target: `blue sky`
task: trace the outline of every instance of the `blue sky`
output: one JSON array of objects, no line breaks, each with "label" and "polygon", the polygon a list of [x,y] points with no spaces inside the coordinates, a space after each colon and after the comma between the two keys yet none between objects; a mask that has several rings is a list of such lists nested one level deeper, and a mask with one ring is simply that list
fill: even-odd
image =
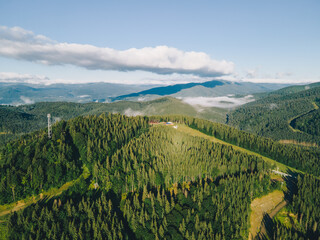
[{"label": "blue sky", "polygon": [[[309,82],[320,81],[320,2],[316,0],[298,0],[238,1],[91,1],[30,1],[0,0],[0,45],[0,81],[15,80],[38,82],[63,82],[70,83],[81,82],[104,81],[123,83],[166,83],[210,80],[214,78],[261,82]],[[45,40],[39,43],[38,35],[46,36]],[[136,51],[127,51],[133,47]],[[50,49],[43,47],[50,45]]]}]

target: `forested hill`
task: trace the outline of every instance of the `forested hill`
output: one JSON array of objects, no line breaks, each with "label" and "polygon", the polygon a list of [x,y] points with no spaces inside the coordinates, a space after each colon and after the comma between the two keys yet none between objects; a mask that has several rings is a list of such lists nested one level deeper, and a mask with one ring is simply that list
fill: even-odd
[{"label": "forested hill", "polygon": [[0,106],[0,144],[3,144],[16,137],[22,134],[34,131],[46,127],[47,123],[47,114],[50,113],[53,118],[53,121],[66,120],[73,118],[77,116],[85,115],[100,114],[106,112],[115,113],[117,112],[129,116],[144,115],[167,114],[180,114],[192,116],[220,122],[225,122],[225,118],[227,110],[216,108],[208,108],[204,109],[200,112],[193,107],[177,99],[169,97],[163,98],[147,102],[128,102],[124,101],[112,103],[85,103],[87,104],[64,102],[44,102],[27,105],[22,105],[17,107],[11,106]]},{"label": "forested hill", "polygon": [[318,114],[318,108],[320,104],[320,87],[315,83],[313,87],[307,90],[290,93],[291,91],[289,87],[287,90],[280,90],[269,96],[244,105],[235,110],[228,115],[228,124],[243,130],[278,140],[293,140],[299,142],[306,142],[320,144],[320,140],[318,128],[320,124]]},{"label": "forested hill", "polygon": [[[248,239],[250,204],[252,200],[282,187],[280,183],[271,179],[270,172],[275,166],[256,155],[229,145],[190,135],[186,132],[161,124],[148,124],[151,119],[153,123],[164,120],[170,120],[177,124],[184,124],[212,136],[242,147],[271,157],[299,169],[319,176],[319,152],[295,146],[288,146],[234,129],[225,125],[184,116],[128,117],[121,115],[103,114],[99,116],[78,117],[67,121],[60,121],[53,126],[53,137],[49,140],[45,130],[26,135],[4,146],[0,152],[1,179],[0,186],[0,204],[11,203],[62,185],[67,182],[72,182],[71,187],[61,195],[39,201],[18,212],[11,214],[7,220],[7,238],[12,239]],[[298,235],[309,237],[319,236],[319,229],[313,225],[320,220],[318,214],[308,215],[304,213],[310,209],[301,208],[296,214],[303,214],[302,223],[306,223],[306,231],[300,231]],[[302,204],[311,193],[302,187],[301,198],[296,196],[295,202]],[[312,210],[317,213],[320,206],[312,205]],[[303,184],[305,177],[299,177],[299,184]],[[315,185],[314,193],[318,191],[318,185]],[[282,225],[278,225],[279,229],[283,230]]]},{"label": "forested hill", "polygon": [[277,97],[284,96],[290,94],[296,93],[315,88],[320,87],[320,82],[315,82],[317,83],[313,83],[305,85],[296,85],[285,87],[282,88],[274,91],[268,92],[258,93],[254,94],[255,98],[258,99],[266,97]]}]

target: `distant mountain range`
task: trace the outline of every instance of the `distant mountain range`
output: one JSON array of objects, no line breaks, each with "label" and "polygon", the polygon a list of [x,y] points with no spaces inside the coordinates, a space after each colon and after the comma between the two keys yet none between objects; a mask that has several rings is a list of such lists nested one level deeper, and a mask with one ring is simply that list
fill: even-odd
[{"label": "distant mountain range", "polygon": [[108,101],[108,98],[117,96],[123,94],[127,94],[148,89],[149,89],[158,85],[132,85],[124,84],[102,83],[73,84],[54,84],[50,85],[32,84],[0,83],[0,104],[4,104],[17,105],[48,101],[48,102],[59,101],[77,102],[81,103],[92,102],[103,102]]},{"label": "distant mountain range", "polygon": [[288,86],[281,84],[262,84],[243,82],[235,83],[237,82],[219,81],[215,80],[202,83],[197,83],[177,84],[168,86],[150,85],[132,85],[124,84],[102,83],[74,84],[58,84],[48,85],[26,84],[0,83],[0,104],[14,105],[31,104],[37,102],[47,102],[64,101],[81,103],[96,102],[109,102],[125,100],[130,101],[147,101],[156,99],[165,96],[169,96],[177,98],[207,97],[211,98],[216,97],[232,95],[243,95],[273,91]]},{"label": "distant mountain range", "polygon": [[[209,81],[211,82],[199,83],[180,84],[169,86],[152,88],[138,92],[108,99],[103,98],[105,102],[86,102],[82,98],[80,103],[71,101],[77,99],[72,97],[74,93],[79,94],[94,93],[97,87],[96,95],[102,97],[104,92],[115,95],[123,89],[129,92],[132,85],[88,84],[87,87],[78,85],[67,85],[68,88],[63,91],[61,87],[51,86],[47,89],[39,87],[35,88],[28,86],[10,86],[13,92],[7,92],[8,96],[12,95],[29,97],[31,93],[35,93],[32,98],[34,102],[37,99],[45,101],[41,94],[50,93],[61,93],[71,91],[69,102],[42,102],[25,104],[20,106],[0,106],[0,143],[5,142],[21,134],[46,127],[47,113],[51,113],[55,120],[62,119],[66,120],[81,115],[101,114],[105,112],[114,113],[120,113],[128,116],[145,115],[158,115],[177,114],[190,116],[228,124],[246,131],[280,140],[288,140],[303,141],[320,144],[319,131],[319,119],[320,113],[318,108],[320,104],[320,82],[308,85],[291,86],[274,91],[270,89],[284,86],[279,84],[236,83],[223,81]],[[140,98],[148,99],[157,98],[150,101],[134,101]],[[114,93],[111,92],[110,86],[114,87]],[[115,102],[106,103],[107,100]],[[259,91],[261,93],[250,94]],[[3,93],[2,98],[7,97]],[[55,97],[51,95],[51,101]],[[71,90],[72,86],[76,88]]]},{"label": "distant mountain range", "polygon": [[261,83],[239,82],[233,82],[220,80],[220,81],[215,80],[202,83],[193,83],[170,85],[172,86],[157,87],[142,91],[119,96],[115,97],[110,97],[112,101],[126,100],[135,101],[143,101],[150,100],[158,98],[162,96],[169,96],[178,98],[193,97],[218,97],[230,95],[243,95],[257,93],[267,92],[276,90],[288,86],[288,84],[279,84]]}]

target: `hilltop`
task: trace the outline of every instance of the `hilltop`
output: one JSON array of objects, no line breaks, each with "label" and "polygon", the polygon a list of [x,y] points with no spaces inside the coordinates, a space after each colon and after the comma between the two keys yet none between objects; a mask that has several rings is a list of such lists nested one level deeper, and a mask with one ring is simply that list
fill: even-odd
[{"label": "hilltop", "polygon": [[213,107],[209,108],[196,108],[178,99],[167,97],[146,102],[135,102],[123,101],[112,103],[87,103],[83,104],[79,103],[61,102],[42,102],[28,105],[14,106],[0,106],[0,133],[0,142],[6,142],[22,134],[37,130],[46,127],[47,123],[47,113],[51,113],[54,121],[67,120],[77,116],[84,115],[100,114],[105,112],[114,113],[120,113],[128,116],[145,115],[178,114],[193,116],[219,122],[224,122],[227,110]]}]

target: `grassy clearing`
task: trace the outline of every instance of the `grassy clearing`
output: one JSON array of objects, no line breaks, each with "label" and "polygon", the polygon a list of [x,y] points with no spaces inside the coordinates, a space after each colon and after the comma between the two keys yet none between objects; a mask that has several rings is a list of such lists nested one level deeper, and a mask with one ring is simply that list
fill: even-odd
[{"label": "grassy clearing", "polygon": [[21,210],[45,197],[51,198],[60,194],[64,191],[68,189],[73,183],[75,181],[70,181],[72,182],[68,182],[62,186],[58,189],[58,188],[51,189],[36,196],[31,196],[22,200],[13,203],[2,205],[0,205],[0,239],[3,240],[8,239],[7,234],[7,219],[9,215],[11,212],[15,212]]},{"label": "grassy clearing", "polygon": [[75,180],[66,183],[59,188],[53,188],[41,193],[40,194],[35,196],[31,196],[19,201],[13,203],[2,205],[0,205],[0,239],[3,240],[7,239],[7,223],[8,217],[11,212],[15,212],[21,210],[34,203],[44,198],[48,200],[52,198],[53,197],[60,195],[60,194],[68,189],[74,184],[81,180],[80,179],[82,176],[85,180],[86,179],[91,175],[89,170],[84,164],[83,168],[82,166],[83,172],[79,178]]},{"label": "grassy clearing", "polygon": [[317,102],[312,102],[313,106],[314,106],[315,110],[319,109],[319,106],[315,103]]},{"label": "grassy clearing", "polygon": [[218,139],[212,136],[207,135],[197,130],[191,128],[185,125],[179,124],[178,127],[177,131],[180,131],[188,134],[192,136],[195,136],[204,138],[216,143],[222,144],[224,145],[231,146],[236,150],[244,152],[249,155],[253,155],[261,158],[266,162],[272,165],[276,165],[274,166],[280,170],[278,171],[287,172],[288,168],[292,171],[297,172],[302,172],[300,171],[295,169],[287,166],[272,159],[261,155],[255,152],[246,149],[226,142]]},{"label": "grassy clearing", "polygon": [[286,206],[285,208],[281,209],[275,217],[274,219],[278,221],[282,224],[288,228],[294,228],[298,231],[304,232],[305,230],[303,226],[299,223],[298,216],[290,211]]},{"label": "grassy clearing", "polygon": [[74,184],[81,180],[80,179],[82,176],[85,180],[86,179],[90,176],[90,172],[88,168],[84,165],[82,168],[83,172],[79,178],[75,180],[66,183],[59,188],[52,188],[39,194],[39,195],[34,196],[30,196],[22,200],[13,203],[2,205],[0,205],[0,223],[1,221],[1,217],[7,215],[11,212],[17,211],[22,209],[44,198],[51,199],[51,198],[59,195],[70,187]]},{"label": "grassy clearing", "polygon": [[299,142],[295,140],[281,139],[283,140],[279,140],[280,143],[285,144],[289,144],[300,145],[306,147],[320,147],[315,143],[303,142]]},{"label": "grassy clearing", "polygon": [[282,191],[276,190],[263,197],[254,199],[251,204],[250,226],[250,230],[249,231],[252,238],[253,240],[256,235],[259,232],[262,220],[265,213],[271,213],[273,209],[274,209],[280,204],[284,201],[284,194]]},{"label": "grassy clearing", "polygon": [[56,196],[60,195],[63,191],[67,190],[72,184],[73,186],[74,181],[73,181],[65,183],[65,184],[59,188],[53,188],[40,194],[35,196],[31,196],[19,201],[13,203],[2,205],[0,205],[0,217],[7,215],[12,212],[18,211],[40,200],[40,199],[47,198],[49,199],[55,196]]},{"label": "grassy clearing", "polygon": [[288,228],[292,228],[295,225],[299,225],[298,221],[297,216],[290,212],[287,208],[283,208],[275,217],[275,219]]}]

